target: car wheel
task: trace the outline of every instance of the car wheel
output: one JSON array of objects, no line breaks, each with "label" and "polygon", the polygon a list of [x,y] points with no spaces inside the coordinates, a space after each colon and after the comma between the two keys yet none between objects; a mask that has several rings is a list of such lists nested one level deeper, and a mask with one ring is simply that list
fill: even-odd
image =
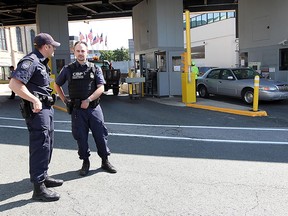
[{"label": "car wheel", "polygon": [[206,87],[202,85],[198,86],[198,92],[199,96],[203,98],[207,98],[209,95],[209,94]]},{"label": "car wheel", "polygon": [[242,95],[242,99],[245,103],[250,104],[254,103],[253,102],[254,92],[255,91],[251,88],[244,90]]}]

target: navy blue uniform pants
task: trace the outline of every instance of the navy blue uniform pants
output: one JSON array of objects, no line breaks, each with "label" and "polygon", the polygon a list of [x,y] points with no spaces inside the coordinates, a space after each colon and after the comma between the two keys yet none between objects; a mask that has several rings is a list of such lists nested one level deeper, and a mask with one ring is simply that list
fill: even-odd
[{"label": "navy blue uniform pants", "polygon": [[109,155],[110,155],[110,151],[107,145],[108,139],[108,131],[104,123],[104,118],[102,110],[100,104],[96,108],[78,109],[73,109],[72,116],[71,114],[72,120],[72,133],[74,138],[77,142],[78,146],[78,154],[80,159],[88,159],[90,155],[90,151],[88,141],[89,128],[91,131],[97,148],[97,152],[100,157],[104,159]]},{"label": "navy blue uniform pants", "polygon": [[31,117],[26,119],[26,122],[29,133],[29,152],[30,178],[31,182],[35,183],[39,183],[44,181],[47,176],[48,166],[51,160],[52,153],[53,149],[54,139],[54,109],[51,107],[45,107],[38,113],[34,113]]}]

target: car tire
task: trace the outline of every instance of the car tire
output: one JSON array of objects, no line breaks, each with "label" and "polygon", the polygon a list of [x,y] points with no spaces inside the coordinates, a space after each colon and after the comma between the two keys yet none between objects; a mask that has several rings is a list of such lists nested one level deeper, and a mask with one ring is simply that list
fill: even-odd
[{"label": "car tire", "polygon": [[242,100],[247,104],[252,104],[253,102],[254,94],[254,90],[252,88],[248,88],[244,90],[243,91],[242,96]]},{"label": "car tire", "polygon": [[198,88],[198,93],[201,98],[206,98],[210,95],[209,94],[206,87],[203,85],[199,85]]}]

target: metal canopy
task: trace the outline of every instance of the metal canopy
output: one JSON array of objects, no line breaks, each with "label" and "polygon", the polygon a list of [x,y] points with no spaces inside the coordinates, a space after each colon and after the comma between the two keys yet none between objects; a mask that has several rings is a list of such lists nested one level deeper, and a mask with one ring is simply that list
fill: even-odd
[{"label": "metal canopy", "polygon": [[[144,0],[102,0],[97,1],[93,0],[1,0],[0,5],[0,25],[5,26],[23,25],[36,23],[35,16],[36,18],[36,12],[37,4],[67,6],[68,14],[68,21],[73,21],[94,19],[111,18],[132,16],[132,8],[143,1]],[[192,12],[226,10],[236,10],[238,5],[238,0],[183,0],[183,4],[184,6],[183,11],[187,9]]]}]

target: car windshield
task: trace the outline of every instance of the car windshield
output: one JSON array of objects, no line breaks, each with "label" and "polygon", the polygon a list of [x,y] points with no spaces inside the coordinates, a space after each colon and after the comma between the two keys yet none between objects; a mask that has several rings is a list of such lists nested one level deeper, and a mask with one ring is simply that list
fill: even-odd
[{"label": "car windshield", "polygon": [[233,72],[238,80],[247,79],[255,79],[253,78],[257,75],[259,75],[259,73],[251,69],[247,68],[243,68],[238,69],[232,69]]}]

